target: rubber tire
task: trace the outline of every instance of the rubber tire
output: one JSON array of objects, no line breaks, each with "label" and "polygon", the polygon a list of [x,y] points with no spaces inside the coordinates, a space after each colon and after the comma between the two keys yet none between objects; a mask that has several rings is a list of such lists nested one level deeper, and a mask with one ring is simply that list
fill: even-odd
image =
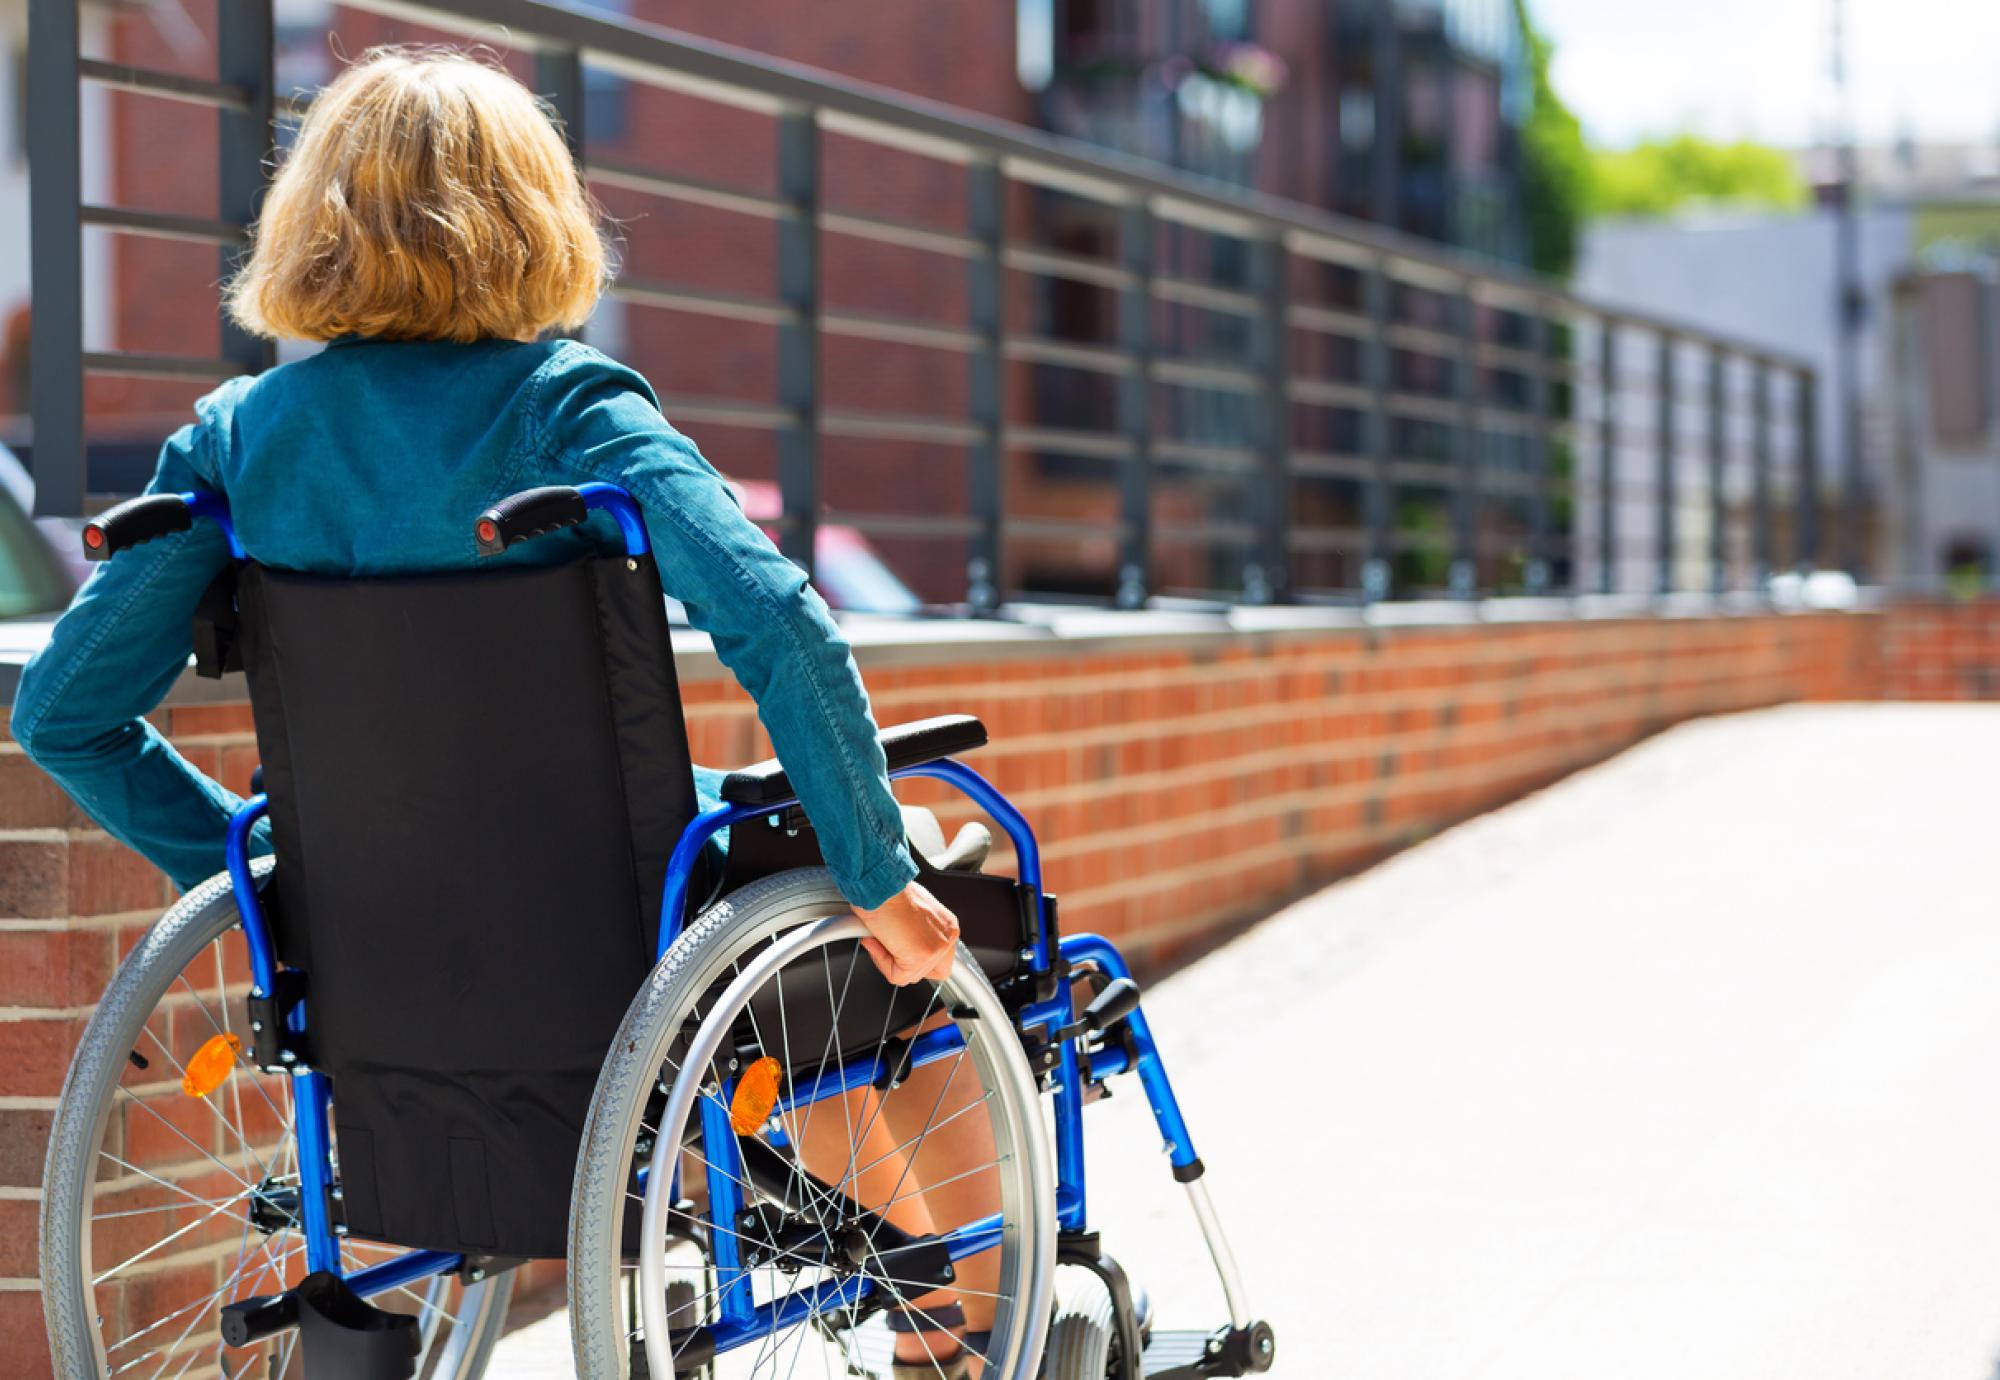
[{"label": "rubber tire", "polygon": [[1058,1306],[1045,1351],[1043,1374],[1046,1380],[1107,1380],[1116,1327],[1112,1297],[1101,1279],[1088,1269],[1072,1267],[1059,1271]]},{"label": "rubber tire", "polygon": [[[573,1184],[568,1268],[568,1287],[574,1364],[578,1380],[625,1380],[630,1355],[621,1344],[605,1345],[607,1338],[623,1339],[616,1254],[606,1244],[619,1238],[624,1202],[624,1174],[630,1148],[623,1143],[623,1129],[633,1117],[633,1100],[651,1094],[655,1071],[640,1068],[650,1029],[663,1007],[684,1005],[681,988],[692,983],[704,962],[702,949],[736,931],[752,932],[767,926],[775,936],[790,927],[780,923],[787,914],[810,908],[822,916],[846,910],[846,903],[826,868],[792,870],[763,878],[723,897],[682,931],[635,998],[619,1030],[594,1093]],[[957,961],[979,970],[969,951],[961,945]]]},{"label": "rubber tire", "polygon": [[[94,1322],[95,1309],[82,1283],[76,1226],[84,1217],[103,1129],[116,1093],[103,1091],[107,1070],[114,1090],[143,1026],[174,979],[211,943],[240,922],[233,890],[226,872],[199,885],[163,914],[121,964],[87,1024],[62,1086],[44,1165],[39,1258],[45,1323],[50,1341],[54,1375],[60,1380],[100,1380],[104,1372]],[[467,1289],[501,1289],[495,1302],[479,1310],[479,1332],[469,1339],[455,1373],[436,1380],[478,1380],[505,1325],[512,1277],[502,1274]],[[272,870],[272,858],[253,859],[252,875],[260,880]]]}]

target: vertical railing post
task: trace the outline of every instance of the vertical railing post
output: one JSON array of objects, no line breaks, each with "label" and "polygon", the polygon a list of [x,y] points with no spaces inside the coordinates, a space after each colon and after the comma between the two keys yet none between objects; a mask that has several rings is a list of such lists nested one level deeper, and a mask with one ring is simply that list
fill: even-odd
[{"label": "vertical railing post", "polygon": [[1820,517],[1818,427],[1816,376],[1811,369],[1802,367],[1797,372],[1796,450],[1798,471],[1796,565],[1801,572],[1809,572],[1820,563]]},{"label": "vertical railing post", "polygon": [[[274,32],[271,0],[218,0],[218,79],[243,89],[250,97],[245,110],[221,109],[218,113],[218,214],[220,220],[248,227],[254,222],[272,148],[274,97]],[[251,372],[259,372],[275,363],[275,343],[255,336],[237,326],[224,312],[221,325],[221,355]],[[221,248],[218,268],[225,283],[235,272],[243,246],[239,244]]]},{"label": "vertical railing post", "polygon": [[1549,374],[1553,364],[1552,349],[1556,332],[1552,330],[1542,303],[1537,300],[1528,317],[1528,347],[1535,364],[1528,375],[1531,422],[1529,436],[1531,482],[1529,551],[1524,577],[1529,595],[1543,594],[1549,585],[1553,469],[1551,444],[1552,408],[1555,391]]},{"label": "vertical railing post", "polygon": [[1393,427],[1389,404],[1393,368],[1390,329],[1393,306],[1390,266],[1386,256],[1377,256],[1365,272],[1362,285],[1369,332],[1362,344],[1364,382],[1368,392],[1368,406],[1362,421],[1369,472],[1364,499],[1369,551],[1362,572],[1363,596],[1369,603],[1388,599],[1393,591],[1394,547],[1393,512]]},{"label": "vertical railing post", "polygon": [[1250,283],[1259,305],[1254,327],[1253,360],[1261,384],[1256,397],[1253,442],[1257,457],[1253,506],[1257,546],[1244,565],[1244,597],[1250,603],[1285,602],[1290,591],[1289,490],[1290,400],[1289,256],[1280,231],[1252,240]]},{"label": "vertical railing post", "polygon": [[1618,397],[1617,324],[1613,318],[1600,315],[1598,376],[1600,393],[1599,412],[1599,469],[1597,521],[1600,553],[1599,592],[1608,595],[1617,589],[1616,552],[1617,421]]},{"label": "vertical railing post", "polygon": [[967,176],[968,231],[976,246],[968,262],[968,326],[976,342],[968,357],[970,419],[976,430],[968,455],[968,501],[976,527],[968,553],[966,601],[975,614],[991,614],[1000,602],[1003,543],[1002,432],[1004,417],[1004,177],[998,159],[984,158],[970,165]]},{"label": "vertical railing post", "polygon": [[1464,279],[1456,298],[1457,351],[1454,363],[1457,407],[1454,429],[1456,482],[1453,510],[1453,555],[1450,568],[1450,587],[1453,597],[1472,598],[1478,591],[1478,538],[1480,491],[1480,443],[1477,344],[1478,317],[1474,278]]},{"label": "vertical railing post", "polygon": [[1657,404],[1655,447],[1656,451],[1655,552],[1655,593],[1670,594],[1675,588],[1676,492],[1676,389],[1677,338],[1662,330],[1657,338],[1656,386]]},{"label": "vertical railing post", "polygon": [[1753,362],[1752,387],[1753,431],[1752,474],[1752,559],[1754,587],[1760,591],[1765,589],[1772,573],[1774,556],[1771,493],[1772,430],[1770,368],[1766,361],[1760,358]]},{"label": "vertical railing post", "polygon": [[534,78],[537,93],[547,102],[560,122],[561,131],[572,155],[581,166],[584,159],[586,131],[584,125],[585,84],[581,51],[574,48],[546,48],[537,51],[534,58]]},{"label": "vertical railing post", "polygon": [[1142,607],[1152,586],[1152,573],[1153,289],[1155,226],[1151,210],[1141,199],[1124,208],[1119,225],[1119,259],[1128,280],[1118,300],[1118,340],[1128,357],[1128,369],[1118,380],[1117,424],[1128,449],[1122,473],[1120,510],[1124,530],[1116,601],[1121,609]]},{"label": "vertical railing post", "polygon": [[778,434],[778,475],[783,517],[779,547],[788,558],[813,574],[819,505],[818,460],[819,437],[820,257],[818,214],[820,202],[820,146],[816,114],[810,107],[788,109],[778,119],[777,140],[779,193],[788,211],[779,224],[777,251],[778,296],[789,312],[778,328],[777,357],[779,402],[786,415]]},{"label": "vertical railing post", "polygon": [[31,340],[31,408],[34,426],[32,455],[37,516],[79,516],[84,512],[86,435],[84,418],[80,53],[79,13],[74,0],[31,0],[29,8],[28,119],[26,127],[30,181],[31,290],[34,316]]},{"label": "vertical railing post", "polygon": [[1708,555],[1710,568],[1709,581],[1710,593],[1719,595],[1728,587],[1726,532],[1728,505],[1724,489],[1727,446],[1726,356],[1721,346],[1712,344],[1709,349],[1707,400],[1709,427],[1708,440],[1709,530]]}]

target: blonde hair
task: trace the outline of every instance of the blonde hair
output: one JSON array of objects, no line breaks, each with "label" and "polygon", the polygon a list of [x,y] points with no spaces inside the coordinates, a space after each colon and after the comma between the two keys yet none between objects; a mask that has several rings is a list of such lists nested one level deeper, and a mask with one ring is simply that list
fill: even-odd
[{"label": "blonde hair", "polygon": [[607,282],[609,257],[596,207],[551,116],[531,93],[506,72],[451,47],[373,48],[319,93],[307,112],[293,149],[268,190],[245,265],[226,290],[230,316],[254,334],[313,341],[353,334],[399,339],[526,339],[551,327],[576,328],[590,315]]}]

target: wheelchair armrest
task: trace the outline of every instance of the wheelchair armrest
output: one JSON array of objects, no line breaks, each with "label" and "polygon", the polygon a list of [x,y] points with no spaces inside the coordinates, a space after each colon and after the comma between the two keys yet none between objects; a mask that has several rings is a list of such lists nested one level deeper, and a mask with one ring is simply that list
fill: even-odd
[{"label": "wheelchair armrest", "polygon": [[[979,720],[969,715],[944,715],[897,725],[880,730],[878,737],[891,773],[975,749],[988,743],[987,731]],[[723,782],[720,795],[727,803],[752,806],[775,805],[791,801],[796,795],[781,764],[775,758],[730,773]]]}]

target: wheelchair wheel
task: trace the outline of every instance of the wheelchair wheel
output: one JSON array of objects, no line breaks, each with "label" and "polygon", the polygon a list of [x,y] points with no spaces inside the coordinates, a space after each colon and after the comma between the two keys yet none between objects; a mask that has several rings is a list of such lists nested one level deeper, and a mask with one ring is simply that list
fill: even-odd
[{"label": "wheelchair wheel", "polygon": [[[46,1323],[59,1380],[252,1375],[289,1380],[302,1374],[295,1331],[246,1348],[227,1347],[219,1332],[218,1310],[227,1302],[280,1292],[305,1275],[289,1078],[261,1073],[248,1058],[248,957],[229,880],[220,875],[192,891],[155,923],[122,964],[83,1032],[54,1117],[44,1176],[40,1263]],[[382,1307],[421,1314],[418,1376],[428,1380],[472,1380],[483,1372],[506,1315],[511,1276],[501,1275],[463,1286],[452,1276],[433,1277],[373,1300]],[[342,1244],[350,1271],[401,1253],[396,1248],[351,1242]],[[261,879],[272,865],[261,859],[253,867]]]},{"label": "wheelchair wheel", "polygon": [[1047,1343],[1044,1373],[1048,1380],[1105,1380],[1111,1373],[1117,1327],[1114,1304],[1108,1289],[1097,1276],[1085,1270],[1072,1268],[1062,1271],[1058,1305]]},{"label": "wheelchair wheel", "polygon": [[[892,1351],[891,1314],[923,1324],[924,1345],[947,1354],[943,1331],[992,1325],[984,1376],[1026,1380],[1035,1374],[1053,1299],[1055,1215],[1052,1160],[1034,1081],[1011,1019],[963,947],[948,982],[903,990],[892,1002],[855,940],[863,931],[823,868],[768,877],[722,899],[681,935],[633,1004],[598,1083],[579,1161],[572,1206],[569,1282],[575,1362],[581,1380],[701,1373],[727,1377],[800,1374],[887,1375]],[[949,1252],[954,1282],[935,1291],[940,1254]]]}]

